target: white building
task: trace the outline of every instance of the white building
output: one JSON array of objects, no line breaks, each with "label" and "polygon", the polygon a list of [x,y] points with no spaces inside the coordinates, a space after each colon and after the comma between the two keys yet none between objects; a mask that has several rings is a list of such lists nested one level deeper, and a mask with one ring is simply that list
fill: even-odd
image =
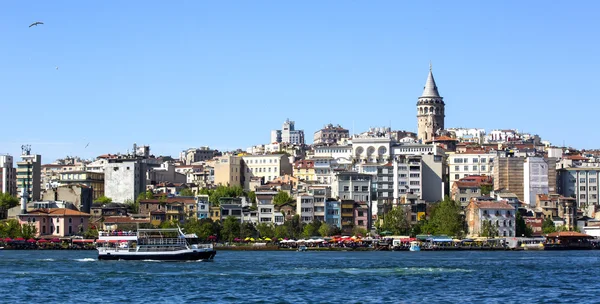
[{"label": "white building", "polygon": [[305,143],[304,136],[304,130],[295,130],[295,122],[288,119],[282,125],[282,130],[271,130],[271,143],[289,143],[301,145]]},{"label": "white building", "polygon": [[481,175],[492,176],[493,168],[493,161],[497,153],[490,153],[469,151],[471,152],[452,154],[448,155],[448,160],[449,184],[453,185],[455,181],[467,176],[476,175]]},{"label": "white building", "polygon": [[5,155],[0,155],[0,192],[9,194],[12,196],[16,196],[17,187],[16,182],[16,171],[13,165],[13,157],[7,154]]},{"label": "white building", "polygon": [[550,166],[554,166],[555,170],[555,165],[553,161],[549,164],[543,157],[526,157],[524,164],[524,203],[529,205],[531,207],[535,207],[536,203],[536,196],[539,194],[549,194],[549,191],[556,192],[555,185],[550,186],[548,177]]},{"label": "white building", "polygon": [[468,224],[468,235],[474,237],[482,236],[484,224],[486,221],[497,229],[498,236],[503,237],[514,237],[516,229],[516,219],[515,215],[516,209],[507,203],[502,201],[478,201],[473,199],[465,209],[466,221]]},{"label": "white building", "polygon": [[139,194],[146,191],[146,177],[147,165],[145,160],[134,158],[117,158],[117,159],[109,159],[105,169],[105,196],[109,197],[115,202],[124,203],[129,200],[133,202],[137,198]]},{"label": "white building", "polygon": [[392,140],[389,128],[370,128],[369,131],[356,135],[352,139],[353,156],[355,160],[365,163],[383,164],[390,160]]},{"label": "white building", "polygon": [[267,155],[251,155],[243,156],[242,158],[244,165],[244,189],[249,189],[249,184],[252,177],[259,177],[263,179],[263,182],[268,182],[279,177],[287,174],[291,175],[293,171],[289,158],[284,154],[271,154]]},{"label": "white building", "polygon": [[301,196],[297,196],[297,201],[296,206],[297,210],[296,213],[300,216],[300,220],[304,223],[311,223],[314,219],[314,197],[309,195],[303,195]]},{"label": "white building", "polygon": [[503,143],[507,141],[512,140],[519,139],[518,130],[492,130],[489,134],[485,136],[484,141],[486,143]]},{"label": "white building", "polygon": [[209,217],[209,208],[210,210],[209,196],[207,195],[201,195],[203,194],[196,196],[197,204],[197,218],[200,219],[208,219]]},{"label": "white building", "polygon": [[451,128],[446,130],[447,131],[452,133],[456,139],[457,139],[461,142],[479,143],[483,143],[486,133],[485,129],[469,128]]}]

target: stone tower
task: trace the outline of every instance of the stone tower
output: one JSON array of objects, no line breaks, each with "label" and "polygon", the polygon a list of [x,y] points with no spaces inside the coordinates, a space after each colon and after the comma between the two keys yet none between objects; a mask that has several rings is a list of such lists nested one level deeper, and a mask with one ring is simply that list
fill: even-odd
[{"label": "stone tower", "polygon": [[444,109],[445,105],[442,97],[440,96],[432,73],[431,64],[430,65],[429,73],[422,96],[418,98],[417,107],[418,135],[418,140],[424,143],[433,139],[435,135],[444,129],[444,116],[445,118]]}]

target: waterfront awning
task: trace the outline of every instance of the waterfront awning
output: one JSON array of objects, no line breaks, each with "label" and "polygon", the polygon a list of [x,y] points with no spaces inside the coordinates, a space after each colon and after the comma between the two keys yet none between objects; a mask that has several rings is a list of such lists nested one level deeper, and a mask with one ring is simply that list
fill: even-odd
[{"label": "waterfront awning", "polygon": [[2,240],[5,242],[10,242],[13,240],[9,237],[5,238]]},{"label": "waterfront awning", "polygon": [[31,238],[26,241],[29,243],[34,243],[37,241],[35,239]]},{"label": "waterfront awning", "polygon": [[41,243],[46,243],[49,241],[45,239],[41,239],[36,242]]},{"label": "waterfront awning", "polygon": [[58,238],[53,238],[49,241],[56,243],[59,243],[60,241],[60,239]]},{"label": "waterfront awning", "polygon": [[75,243],[92,243],[95,241],[92,239],[73,239],[72,242]]},{"label": "waterfront awning", "polygon": [[14,241],[25,241],[25,239],[21,237],[17,237],[19,238],[15,238]]}]

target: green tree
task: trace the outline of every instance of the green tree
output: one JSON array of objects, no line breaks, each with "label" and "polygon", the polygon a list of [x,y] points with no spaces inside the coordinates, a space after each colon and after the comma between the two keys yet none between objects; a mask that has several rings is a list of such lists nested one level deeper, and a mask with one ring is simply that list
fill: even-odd
[{"label": "green tree", "polygon": [[296,239],[300,238],[303,232],[303,225],[298,214],[296,214],[289,220],[285,222],[283,226],[285,226],[287,230],[287,237]]},{"label": "green tree", "polygon": [[489,196],[491,192],[493,189],[493,185],[489,184],[482,184],[480,187],[481,194],[484,196]]},{"label": "green tree", "polygon": [[259,223],[256,227],[256,228],[259,233],[260,237],[264,237],[273,238],[275,235],[275,230],[272,224],[268,223]]},{"label": "green tree", "polygon": [[292,201],[293,200],[286,191],[280,191],[274,196],[273,201],[274,204],[279,206]]},{"label": "green tree", "polygon": [[19,200],[15,197],[7,193],[1,193],[0,191],[0,208],[7,210],[16,206],[19,204]]},{"label": "green tree", "polygon": [[37,233],[37,229],[34,225],[30,224],[24,224],[20,226],[21,230],[20,236],[26,239],[33,238]]},{"label": "green tree", "polygon": [[544,234],[552,233],[557,231],[554,223],[552,219],[550,218],[545,218],[545,219],[542,224],[542,230]]},{"label": "green tree", "polygon": [[182,189],[179,193],[179,196],[194,196],[194,194],[192,190],[188,188],[186,188]]},{"label": "green tree", "polygon": [[250,204],[255,205],[256,205],[256,193],[254,191],[250,191],[247,193],[247,197],[250,203]]},{"label": "green tree", "polygon": [[440,234],[444,235],[461,237],[464,232],[465,222],[461,214],[462,210],[460,204],[452,200],[447,195],[444,200],[437,204],[431,211],[430,218],[422,228],[424,233]]},{"label": "green tree", "polygon": [[318,236],[320,227],[322,224],[320,221],[316,220],[314,221],[309,223],[305,225],[304,226],[302,235],[306,238],[309,238],[313,236]]},{"label": "green tree", "polygon": [[223,226],[221,232],[222,237],[229,242],[232,242],[234,238],[235,238],[239,235],[240,231],[240,224],[238,220],[234,217],[232,216],[228,216],[223,223]]},{"label": "green tree", "polygon": [[7,219],[9,220],[5,220],[0,223],[0,236],[5,238],[8,237],[13,238],[20,237],[21,235],[21,228],[19,223],[18,220],[14,219]]},{"label": "green tree", "polygon": [[123,203],[126,205],[128,205],[128,208],[131,213],[135,214],[139,213],[139,208],[140,204],[138,200],[134,201],[130,199],[128,199]]},{"label": "green tree", "polygon": [[257,233],[255,226],[250,222],[245,222],[240,225],[240,230],[239,237],[243,239],[249,237],[255,237]]},{"label": "green tree", "polygon": [[531,237],[533,233],[531,227],[527,226],[523,217],[522,216],[520,212],[517,212],[516,217],[515,227],[516,229],[516,236],[520,236]]},{"label": "green tree", "polygon": [[499,232],[498,231],[498,224],[492,224],[492,222],[488,220],[484,220],[482,223],[482,226],[480,235],[483,237],[488,237],[492,238],[498,236]]},{"label": "green tree", "polygon": [[87,229],[84,231],[83,236],[84,238],[91,239],[95,239],[99,237],[98,231],[95,226],[89,225],[88,225]]},{"label": "green tree", "polygon": [[332,235],[331,234],[331,228],[332,228],[329,224],[325,223],[323,223],[320,227],[318,231],[320,235],[324,237]]},{"label": "green tree", "polygon": [[276,227],[275,225],[274,233],[275,237],[279,239],[288,238],[290,237],[288,233],[288,230],[286,226],[282,225],[277,225]]},{"label": "green tree", "polygon": [[108,204],[112,202],[112,199],[103,195],[104,196],[101,196],[94,201],[100,203],[103,205],[104,205]]},{"label": "green tree", "polygon": [[389,231],[396,235],[405,235],[410,233],[411,226],[406,213],[402,206],[396,206],[386,213],[383,217],[383,223],[380,229],[383,231]]},{"label": "green tree", "polygon": [[240,197],[244,196],[244,192],[242,188],[239,186],[231,186],[233,187],[225,186],[218,186],[217,188],[211,191],[209,191],[209,199],[213,206],[218,206],[219,204],[219,199],[222,197],[234,197],[232,198]]},{"label": "green tree", "polygon": [[356,236],[363,236],[363,237],[367,235],[368,233],[367,229],[360,227],[354,227],[352,233]]}]

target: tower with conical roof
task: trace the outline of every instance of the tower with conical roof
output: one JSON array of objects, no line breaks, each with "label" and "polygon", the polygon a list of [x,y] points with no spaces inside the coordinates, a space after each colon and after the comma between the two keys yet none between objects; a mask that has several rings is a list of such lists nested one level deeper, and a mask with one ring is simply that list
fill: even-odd
[{"label": "tower with conical roof", "polygon": [[444,116],[445,118],[444,109],[445,105],[443,99],[439,94],[432,72],[431,63],[429,72],[422,96],[418,98],[417,107],[417,115],[418,129],[417,138],[422,142],[426,142],[432,140],[439,131],[444,130]]}]

